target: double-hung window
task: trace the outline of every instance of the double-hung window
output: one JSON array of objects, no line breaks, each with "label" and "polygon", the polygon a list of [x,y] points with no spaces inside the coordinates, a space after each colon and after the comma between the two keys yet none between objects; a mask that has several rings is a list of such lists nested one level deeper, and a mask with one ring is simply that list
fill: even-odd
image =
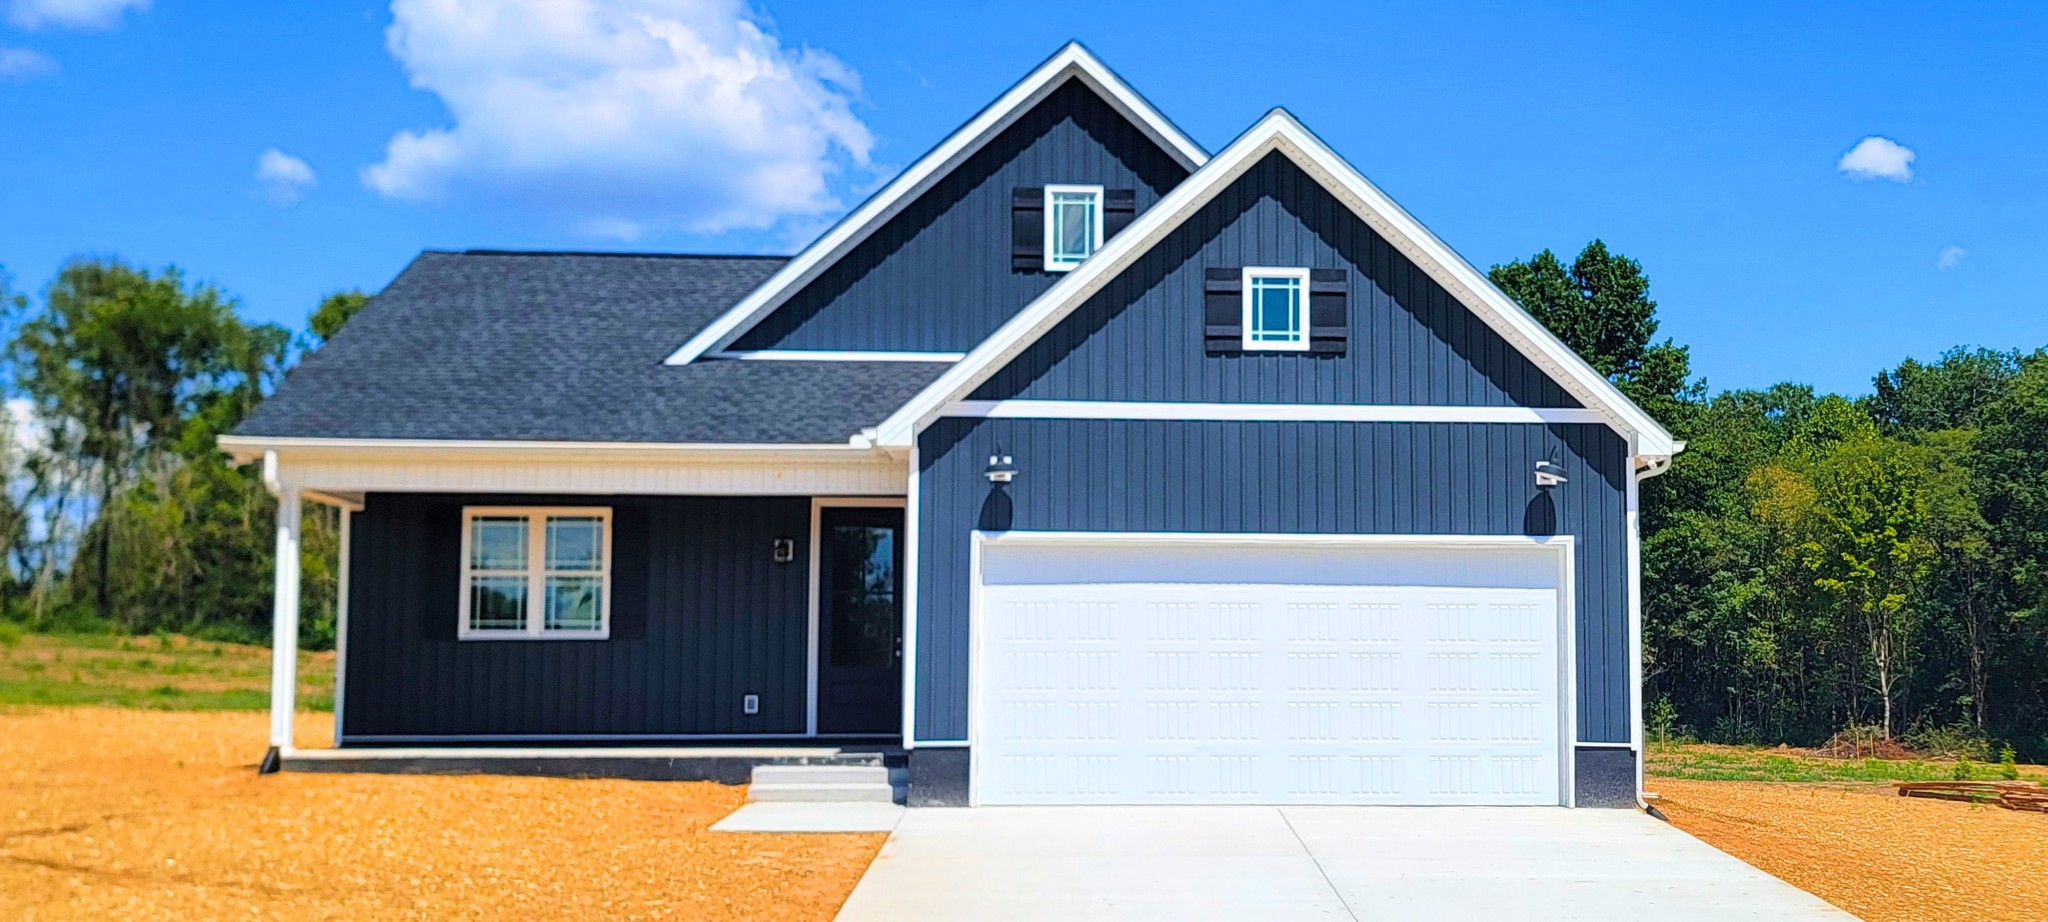
[{"label": "double-hung window", "polygon": [[1045,268],[1049,271],[1067,271],[1077,266],[1100,247],[1103,236],[1103,187],[1092,185],[1047,185],[1045,189]]},{"label": "double-hung window", "polygon": [[1243,350],[1306,351],[1310,349],[1308,306],[1309,270],[1305,268],[1252,268],[1243,269]]},{"label": "double-hung window", "polygon": [[605,639],[609,634],[611,509],[605,508],[471,507],[464,509],[459,639]]}]

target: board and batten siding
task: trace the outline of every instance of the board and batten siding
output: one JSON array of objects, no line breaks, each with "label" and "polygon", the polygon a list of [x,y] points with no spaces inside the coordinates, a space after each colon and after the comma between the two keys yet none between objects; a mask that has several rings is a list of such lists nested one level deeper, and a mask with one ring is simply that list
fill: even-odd
[{"label": "board and batten siding", "polygon": [[[1632,476],[1625,440],[1603,424],[1536,424],[1162,421],[942,418],[920,434],[916,739],[965,740],[969,705],[969,557],[974,530],[1149,532],[1574,536],[1579,740],[1625,744],[1630,738],[1625,517],[1626,478]],[[1555,448],[1571,482],[1546,493],[1534,488],[1532,468]],[[998,491],[981,474],[997,446],[1014,458],[1020,473],[1008,487]]]},{"label": "board and batten siding", "polygon": [[[490,495],[372,493],[354,519],[343,743],[429,737],[488,736],[506,738],[802,734],[807,723],[809,498]],[[462,507],[485,506],[603,506],[613,510],[612,626],[609,640],[457,640]],[[772,540],[795,538],[795,562],[772,563]],[[742,695],[759,694],[760,714],[743,715]]]},{"label": "board and batten siding", "polygon": [[[1581,403],[1286,157],[1275,152],[1262,160],[971,394],[977,400],[1033,399],[1137,401],[1578,407]],[[1347,349],[1341,356],[1260,351],[1210,356],[1204,349],[1204,269],[1249,266],[1345,269],[1349,277]]]},{"label": "board and batten siding", "polygon": [[1140,214],[1189,174],[1181,164],[1081,82],[1069,79],[804,288],[732,344],[734,350],[828,350],[965,352],[1061,277],[1041,271],[1022,272],[1011,269],[1011,202],[1014,187],[1072,183],[1134,189]]}]

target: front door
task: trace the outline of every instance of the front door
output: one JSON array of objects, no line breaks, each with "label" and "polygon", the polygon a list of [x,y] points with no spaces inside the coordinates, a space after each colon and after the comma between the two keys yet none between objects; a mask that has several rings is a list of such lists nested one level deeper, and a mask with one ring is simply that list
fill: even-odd
[{"label": "front door", "polygon": [[895,735],[901,732],[902,674],[901,669],[903,510],[899,508],[857,507],[827,507],[821,511],[819,577],[819,655],[818,732],[831,735]]}]

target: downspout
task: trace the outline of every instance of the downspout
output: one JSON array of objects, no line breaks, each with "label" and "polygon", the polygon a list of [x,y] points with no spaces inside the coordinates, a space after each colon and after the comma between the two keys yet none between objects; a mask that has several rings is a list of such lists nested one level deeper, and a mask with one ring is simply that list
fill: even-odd
[{"label": "downspout", "polygon": [[1630,625],[1631,641],[1630,654],[1633,665],[1635,695],[1636,699],[1633,719],[1638,748],[1635,769],[1635,797],[1639,808],[1652,817],[1669,823],[1668,818],[1650,802],[1646,794],[1647,737],[1643,713],[1642,621],[1640,503],[1640,483],[1669,471],[1676,452],[1684,449],[1684,442],[1676,442],[1673,455],[1646,458],[1648,463],[1634,471],[1634,480],[1630,483],[1629,524],[1634,553],[1631,565],[1635,584],[1631,588],[1633,611]]}]

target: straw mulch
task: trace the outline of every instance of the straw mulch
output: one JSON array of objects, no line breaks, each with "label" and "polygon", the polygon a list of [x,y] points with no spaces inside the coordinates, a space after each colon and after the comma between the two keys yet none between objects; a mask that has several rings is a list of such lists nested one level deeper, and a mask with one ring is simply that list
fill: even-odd
[{"label": "straw mulch", "polygon": [[[883,843],[883,835],[749,835],[710,833],[706,827],[742,804],[745,789],[721,785],[492,777],[254,774],[266,730],[265,715],[254,713],[170,713],[91,708],[0,711],[0,919],[517,919],[830,919]],[[316,744],[332,728],[326,715],[303,715],[301,744]]]},{"label": "straw mulch", "polygon": [[1662,795],[1656,803],[1676,825],[1711,844],[1871,922],[1942,920],[2048,920],[2048,816],[2006,810],[1998,807],[1898,797],[1890,786],[1694,781],[1652,778],[1648,786]]}]

